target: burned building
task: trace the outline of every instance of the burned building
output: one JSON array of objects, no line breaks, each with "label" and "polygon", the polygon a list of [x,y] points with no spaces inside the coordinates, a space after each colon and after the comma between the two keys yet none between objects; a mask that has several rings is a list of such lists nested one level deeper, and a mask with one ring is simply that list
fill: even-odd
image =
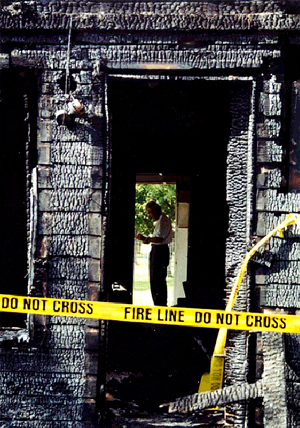
[{"label": "burned building", "polygon": [[[179,305],[223,310],[247,250],[291,213],[300,212],[300,140],[299,136],[300,34],[300,3],[294,0],[271,0],[122,2],[41,0],[25,1],[2,0],[0,6],[0,34],[1,242],[1,294],[85,300],[132,301],[135,183],[175,182],[177,191],[177,273],[174,295]],[[223,391],[229,391],[217,419],[200,411],[167,416],[158,405],[197,392],[199,380],[207,365],[201,343],[212,353],[217,331],[182,327],[151,327],[90,319],[2,312],[0,341],[0,426],[25,427],[88,427],[176,425],[254,427],[299,427],[300,343],[298,335],[263,332],[230,331],[227,340]],[[274,236],[250,265],[234,306],[236,311],[298,314],[299,304],[299,230],[294,226],[286,230],[283,238]],[[125,286],[122,295],[112,289],[114,282]],[[247,385],[257,385],[256,392],[247,396]]]}]

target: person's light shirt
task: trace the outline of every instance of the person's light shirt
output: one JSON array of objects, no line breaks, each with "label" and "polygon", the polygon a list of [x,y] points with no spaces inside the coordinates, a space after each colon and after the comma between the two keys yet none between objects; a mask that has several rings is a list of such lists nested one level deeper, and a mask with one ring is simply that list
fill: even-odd
[{"label": "person's light shirt", "polygon": [[160,218],[157,221],[153,232],[152,237],[156,237],[163,238],[163,242],[159,243],[152,243],[152,245],[162,245],[169,244],[172,240],[173,235],[172,226],[170,219],[164,214],[161,214]]}]

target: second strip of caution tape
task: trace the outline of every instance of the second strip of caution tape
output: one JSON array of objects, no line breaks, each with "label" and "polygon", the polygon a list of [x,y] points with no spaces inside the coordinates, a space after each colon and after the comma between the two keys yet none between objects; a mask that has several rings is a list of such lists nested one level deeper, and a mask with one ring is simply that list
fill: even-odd
[{"label": "second strip of caution tape", "polygon": [[27,313],[45,315],[75,317],[91,318],[114,321],[135,322],[170,325],[189,326],[205,328],[220,328],[225,327],[228,329],[254,331],[265,331],[287,333],[300,333],[300,316],[292,315],[287,315],[283,313],[270,314],[238,312],[229,312],[217,310],[190,308],[150,306],[139,306],[127,304],[106,302],[73,300],[46,298],[30,297],[11,295],[0,295],[0,311],[8,312]]}]

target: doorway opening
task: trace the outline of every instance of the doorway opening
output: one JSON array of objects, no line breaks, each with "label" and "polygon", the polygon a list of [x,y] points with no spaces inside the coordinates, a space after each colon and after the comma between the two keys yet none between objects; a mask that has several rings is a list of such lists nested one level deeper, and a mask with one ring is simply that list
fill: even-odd
[{"label": "doorway opening", "polygon": [[[177,281],[181,283],[176,292],[176,300],[185,297],[199,307],[218,309],[223,307],[225,280],[225,243],[227,234],[228,214],[226,199],[226,176],[227,146],[230,123],[230,86],[228,82],[196,80],[138,80],[110,77],[108,81],[108,102],[110,129],[110,202],[105,254],[104,286],[111,301],[132,302],[133,288],[136,183],[176,183],[177,201],[176,211],[180,216],[177,230],[181,237],[177,244],[186,242],[187,248],[186,272],[181,272]],[[120,293],[112,291],[112,284],[120,284],[124,292]],[[185,252],[182,247],[175,250]]]},{"label": "doorway opening", "polygon": [[[134,296],[134,266],[136,185],[143,184],[172,183],[176,190],[175,216],[174,279],[173,304],[180,306],[219,309],[224,307],[225,287],[225,247],[228,225],[228,213],[226,199],[227,146],[231,121],[230,116],[230,83],[225,81],[207,81],[199,79],[154,79],[146,78],[140,79],[112,76],[108,78],[107,92],[110,135],[110,155],[109,212],[105,247],[104,270],[104,285],[110,301],[131,303]],[[108,417],[121,420],[124,414],[134,417],[140,414],[159,412],[159,405],[196,392],[203,372],[209,370],[209,357],[212,353],[217,331],[206,329],[109,322],[108,334],[106,377],[107,405]],[[112,288],[113,284],[122,285],[118,292]]]},{"label": "doorway opening", "polygon": [[[172,223],[173,235],[173,239],[169,245],[170,253],[170,260],[167,272],[168,306],[174,306],[175,302],[174,297],[174,273],[175,251],[175,235],[174,231],[175,223],[176,195],[176,184],[170,183],[143,183],[137,182],[136,187],[135,214],[135,236],[140,233],[146,236],[151,236],[154,228],[153,221],[147,215],[145,211],[145,205],[150,201],[155,201],[161,206],[162,212],[168,216]],[[141,241],[136,239],[134,249],[134,263],[133,286],[133,304],[138,305],[153,305],[153,301],[151,294],[149,279],[149,257],[151,246],[143,244]],[[138,175],[137,181],[140,179]]]}]

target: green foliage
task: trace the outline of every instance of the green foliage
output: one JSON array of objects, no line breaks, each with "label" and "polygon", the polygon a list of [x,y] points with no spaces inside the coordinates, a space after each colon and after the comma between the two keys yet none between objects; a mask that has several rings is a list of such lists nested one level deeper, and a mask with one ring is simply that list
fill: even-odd
[{"label": "green foliage", "polygon": [[175,221],[176,193],[176,184],[137,184],[136,189],[136,204],[135,223],[136,233],[140,233],[146,236],[148,236],[152,233],[153,229],[153,222],[145,212],[145,207],[146,203],[150,201],[154,201],[158,203],[161,207],[163,212],[171,219],[172,223]]}]

